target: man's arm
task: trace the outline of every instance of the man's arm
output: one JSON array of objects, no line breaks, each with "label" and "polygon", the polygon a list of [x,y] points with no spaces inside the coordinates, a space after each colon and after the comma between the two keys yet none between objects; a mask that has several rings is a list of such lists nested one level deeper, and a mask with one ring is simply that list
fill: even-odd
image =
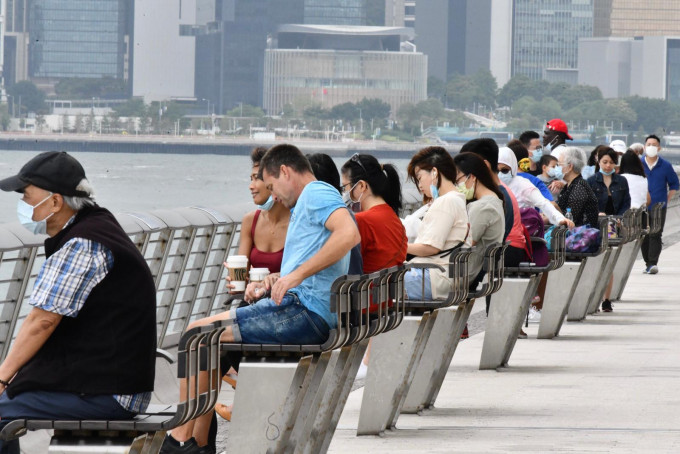
[{"label": "man's arm", "polygon": [[279,305],[288,290],[297,286],[306,278],[315,274],[340,260],[356,245],[360,243],[361,239],[358,229],[348,210],[344,208],[338,208],[326,220],[325,227],[332,233],[318,252],[291,273],[278,279],[271,288],[271,298]]},{"label": "man's arm", "polygon": [[[22,325],[11,349],[5,360],[0,366],[0,379],[7,381],[11,380],[21,367],[27,363],[40,349],[57,327],[62,317],[62,316],[56,313],[47,311],[37,308],[33,308],[29,313]],[[4,392],[5,386],[0,383],[0,395]]]}]

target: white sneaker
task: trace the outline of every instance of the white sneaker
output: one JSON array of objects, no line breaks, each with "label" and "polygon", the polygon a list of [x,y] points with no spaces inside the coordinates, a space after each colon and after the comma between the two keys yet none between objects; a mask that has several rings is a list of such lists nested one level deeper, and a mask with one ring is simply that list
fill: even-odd
[{"label": "white sneaker", "polygon": [[541,317],[541,312],[538,310],[533,306],[531,306],[529,312],[529,317],[528,315],[529,323],[540,323]]},{"label": "white sneaker", "polygon": [[365,378],[367,374],[367,367],[362,360],[355,379],[357,380],[361,380]]}]

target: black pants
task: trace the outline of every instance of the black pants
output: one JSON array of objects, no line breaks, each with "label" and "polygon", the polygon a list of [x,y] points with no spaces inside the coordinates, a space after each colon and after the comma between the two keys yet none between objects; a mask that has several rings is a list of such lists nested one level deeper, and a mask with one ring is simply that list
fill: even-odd
[{"label": "black pants", "polygon": [[[517,267],[521,262],[526,261],[526,253],[524,249],[510,246],[508,246],[505,251],[504,258],[504,266],[509,267]],[[488,317],[491,299],[491,295],[486,295],[486,313]]]},{"label": "black pants", "polygon": [[662,249],[662,238],[663,228],[665,224],[667,207],[661,209],[661,227],[658,233],[648,235],[644,238],[641,246],[641,250],[645,263],[647,267],[658,264],[658,260]]}]

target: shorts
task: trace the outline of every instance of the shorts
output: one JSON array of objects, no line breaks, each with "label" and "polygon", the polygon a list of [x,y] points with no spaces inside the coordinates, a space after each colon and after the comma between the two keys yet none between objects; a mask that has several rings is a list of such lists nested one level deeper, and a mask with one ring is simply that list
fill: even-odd
[{"label": "shorts", "polygon": [[297,295],[287,292],[279,306],[271,298],[265,298],[258,301],[253,305],[232,309],[230,314],[233,321],[233,333],[235,342],[247,344],[277,344],[300,345],[319,345],[324,343],[329,337],[330,328],[323,318],[314,312],[307,309],[300,301]]}]

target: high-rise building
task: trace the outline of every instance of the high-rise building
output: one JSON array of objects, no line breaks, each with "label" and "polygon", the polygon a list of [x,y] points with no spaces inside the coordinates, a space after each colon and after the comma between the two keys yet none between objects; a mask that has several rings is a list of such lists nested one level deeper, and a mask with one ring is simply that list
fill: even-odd
[{"label": "high-rise building", "polygon": [[593,37],[593,0],[514,0],[512,71],[513,75],[523,74],[533,79],[545,79],[548,74],[553,74],[554,78],[562,80],[568,79],[576,84],[578,60],[578,39]]},{"label": "high-rise building", "polygon": [[262,94],[264,63],[264,53],[279,24],[303,24],[305,0],[231,0],[216,3],[215,21],[208,25],[208,31],[196,35],[196,63],[195,94],[196,98],[209,100],[216,106],[215,113],[222,113],[243,104],[262,106]]},{"label": "high-rise building", "polygon": [[131,0],[34,0],[29,3],[29,29],[30,35],[28,71],[30,77],[46,79],[78,77],[83,78],[98,78],[107,77],[127,81],[129,76],[127,62],[128,53]]},{"label": "high-rise building", "polygon": [[367,0],[304,0],[304,24],[333,25],[367,25]]},{"label": "high-rise building", "polygon": [[416,43],[418,50],[428,55],[428,74],[445,82],[453,74],[471,75],[482,69],[490,70],[497,80],[499,85],[503,85],[510,77],[512,22],[512,4],[506,0],[420,0],[415,5]]},{"label": "high-rise building", "polygon": [[4,0],[5,12],[5,31],[3,43],[3,63],[2,74],[5,87],[9,87],[18,81],[24,80],[28,78],[28,41],[29,43],[27,24],[28,11],[27,0]]},{"label": "high-rise building", "polygon": [[594,0],[594,26],[593,37],[621,37],[654,36],[665,36],[680,35],[680,1],[674,0]]}]

